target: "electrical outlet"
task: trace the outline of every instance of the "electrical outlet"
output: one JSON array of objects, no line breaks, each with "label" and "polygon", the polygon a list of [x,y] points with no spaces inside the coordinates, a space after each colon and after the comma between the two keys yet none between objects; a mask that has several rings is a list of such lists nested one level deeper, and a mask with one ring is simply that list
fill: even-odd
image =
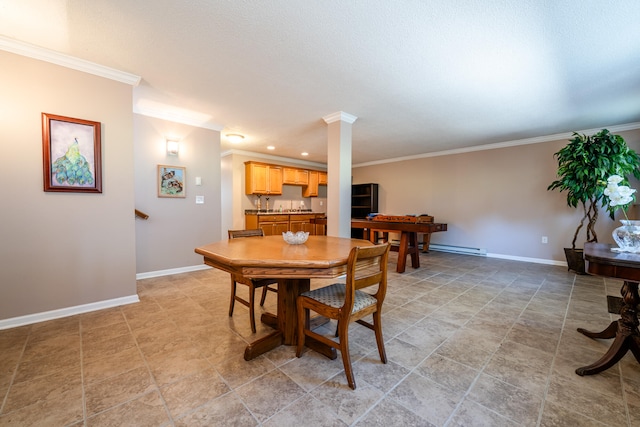
[{"label": "electrical outlet", "polygon": [[541,243],[543,244],[547,244],[548,242],[548,237],[546,236],[542,236],[541,239]]}]

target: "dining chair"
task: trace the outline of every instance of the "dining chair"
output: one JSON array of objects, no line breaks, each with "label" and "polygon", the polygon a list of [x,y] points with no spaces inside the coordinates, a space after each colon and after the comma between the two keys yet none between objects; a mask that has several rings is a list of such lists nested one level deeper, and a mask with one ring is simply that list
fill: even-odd
[{"label": "dining chair", "polygon": [[[266,297],[268,291],[277,292],[277,288],[270,287],[269,285],[277,284],[277,280],[273,279],[249,279],[237,274],[231,274],[231,292],[229,312],[229,316],[233,315],[235,300],[248,307],[250,312],[250,321],[252,333],[256,333],[254,304],[255,296],[255,289],[260,288],[263,290],[260,302],[260,306],[264,305]],[[228,235],[229,239],[254,237],[259,236],[264,236],[263,229],[250,229],[248,230],[228,230]],[[249,286],[249,301],[237,295],[237,282]]]},{"label": "dining chair", "polygon": [[[380,358],[383,363],[387,362],[382,334],[381,311],[387,287],[387,269],[389,249],[389,242],[379,245],[360,247],[354,247],[349,254],[345,283],[338,283],[302,293],[297,298],[297,315],[298,319],[296,356],[301,357],[306,337],[308,336],[340,351],[346,375],[349,385],[352,389],[356,388],[349,352],[348,339],[348,331],[350,323],[354,321],[374,331]],[[338,338],[337,342],[311,330],[309,320],[311,310],[322,316],[337,320],[338,324],[336,334]],[[364,316],[373,315],[373,323],[363,320]],[[361,270],[355,268],[363,264],[368,267]],[[370,293],[365,292],[361,289],[372,287]],[[374,294],[373,287],[377,285]]]}]

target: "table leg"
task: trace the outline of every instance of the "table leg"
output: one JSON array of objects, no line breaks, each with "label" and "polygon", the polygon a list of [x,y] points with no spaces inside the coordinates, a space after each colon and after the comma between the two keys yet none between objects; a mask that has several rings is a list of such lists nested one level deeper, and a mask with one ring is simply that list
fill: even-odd
[{"label": "table leg", "polygon": [[423,236],[423,245],[422,252],[424,253],[428,253],[429,251],[430,241],[431,233],[425,233]]},{"label": "table leg", "polygon": [[612,322],[606,329],[601,332],[590,332],[580,327],[577,331],[591,338],[615,338],[608,351],[597,361],[590,365],[576,369],[576,374],[581,376],[596,374],[614,366],[630,349],[639,363],[640,361],[640,335],[638,329],[639,322],[637,315],[637,307],[640,300],[638,294],[638,283],[634,282],[624,281],[621,291],[623,299],[623,304],[620,311],[621,317],[617,322]]},{"label": "table leg", "polygon": [[296,297],[302,293],[310,290],[310,279],[280,279],[278,282],[278,328],[283,334],[283,343],[286,345],[296,345],[297,318],[296,305]]},{"label": "table leg", "polygon": [[277,329],[272,333],[253,342],[246,347],[244,355],[244,360],[250,360],[283,344],[288,345],[295,345],[296,341],[295,336],[297,321],[296,305],[295,304],[297,296],[301,293],[310,290],[310,279],[282,279],[278,281],[278,293],[277,316],[269,313],[265,313],[261,316],[261,320],[265,323]]},{"label": "table leg", "polygon": [[398,250],[397,273],[403,273],[406,268],[406,259],[407,255],[411,255],[411,266],[414,268],[420,268],[419,259],[419,255],[417,243],[417,233],[415,232],[402,231]]},{"label": "table leg", "polygon": [[411,262],[412,268],[420,268],[419,254],[419,250],[417,232],[409,232],[409,243],[411,258]]},{"label": "table leg", "polygon": [[251,360],[281,345],[283,341],[283,335],[281,331],[275,331],[270,334],[255,341],[248,345],[245,349],[244,355],[244,359],[247,361]]}]

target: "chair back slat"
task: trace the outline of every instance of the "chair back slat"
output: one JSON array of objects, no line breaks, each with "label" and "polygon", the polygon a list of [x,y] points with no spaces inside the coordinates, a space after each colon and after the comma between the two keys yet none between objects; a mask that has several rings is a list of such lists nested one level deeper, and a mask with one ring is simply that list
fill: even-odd
[{"label": "chair back slat", "polygon": [[[353,307],[355,296],[355,291],[372,286],[377,285],[376,298],[382,302],[386,293],[387,279],[387,269],[388,257],[390,246],[388,242],[380,245],[353,248],[350,253],[346,278],[346,289],[345,302],[343,309],[350,313]],[[361,270],[357,270],[358,264],[363,262],[374,263]]]}]

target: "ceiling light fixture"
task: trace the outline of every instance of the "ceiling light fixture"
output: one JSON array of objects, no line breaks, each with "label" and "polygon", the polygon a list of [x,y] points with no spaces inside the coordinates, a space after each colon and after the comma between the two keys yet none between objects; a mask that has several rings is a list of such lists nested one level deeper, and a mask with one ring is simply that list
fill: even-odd
[{"label": "ceiling light fixture", "polygon": [[227,134],[226,137],[228,141],[232,143],[236,143],[241,142],[244,138],[244,136],[240,134]]},{"label": "ceiling light fixture", "polygon": [[302,152],[301,155],[303,156],[307,156],[310,154],[307,152]]},{"label": "ceiling light fixture", "polygon": [[275,150],[275,146],[269,145],[271,146],[267,146],[267,149],[270,150]]}]

